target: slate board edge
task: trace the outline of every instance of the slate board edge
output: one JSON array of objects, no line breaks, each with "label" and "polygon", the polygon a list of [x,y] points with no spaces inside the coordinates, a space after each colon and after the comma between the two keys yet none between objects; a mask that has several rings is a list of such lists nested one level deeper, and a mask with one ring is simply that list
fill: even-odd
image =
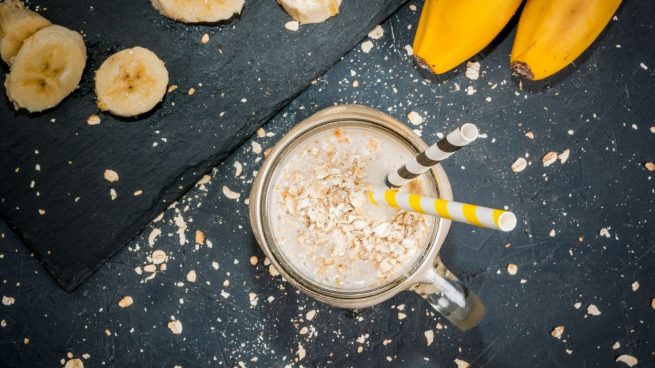
[{"label": "slate board edge", "polygon": [[[22,237],[20,230],[5,216],[0,215],[10,226],[15,234],[30,251],[34,253],[39,261],[65,291],[72,292],[130,242],[139,235],[155,216],[164,210],[172,203],[185,195],[195,184],[199,178],[211,171],[212,168],[218,165],[262,126],[268,122],[279,112],[311,85],[307,84],[304,88],[299,90],[288,99],[279,104],[272,112],[255,124],[249,127],[242,133],[236,135],[236,140],[224,153],[190,166],[166,187],[162,189],[159,200],[155,201],[156,205],[139,218],[125,228],[117,237],[114,242],[119,245],[104,259],[97,266],[82,270],[68,280],[58,277],[48,262],[39,256],[30,242]],[[373,27],[384,22],[410,0],[400,0],[396,7],[391,7],[374,19],[365,29],[354,37],[342,55],[331,63],[326,69],[319,72],[311,79],[315,79],[323,75],[346,54],[352,50],[368,33]],[[176,181],[182,177],[188,177],[196,180],[187,180],[182,189],[177,191],[176,186],[181,184]]]}]

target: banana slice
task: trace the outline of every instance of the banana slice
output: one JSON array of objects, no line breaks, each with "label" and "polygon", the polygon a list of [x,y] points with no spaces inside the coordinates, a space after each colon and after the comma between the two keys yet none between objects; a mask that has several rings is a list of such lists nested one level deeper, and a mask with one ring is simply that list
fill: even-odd
[{"label": "banana slice", "polygon": [[128,48],[112,55],[100,66],[95,75],[95,88],[97,99],[97,104],[100,110],[110,112],[115,115],[126,117],[132,117],[149,111],[161,102],[166,92],[169,79],[167,70],[163,62],[150,50],[140,47]]},{"label": "banana slice", "polygon": [[0,57],[10,66],[25,40],[39,30],[51,24],[52,23],[37,13],[25,8],[22,2],[18,0],[8,0],[0,4]]},{"label": "banana slice", "polygon": [[240,13],[244,5],[245,0],[151,0],[152,6],[156,9],[163,15],[170,18],[187,23],[211,23],[229,19],[235,15]]},{"label": "banana slice", "polygon": [[86,48],[82,37],[79,33],[57,25],[50,25],[40,30],[25,40],[14,60],[11,69],[5,81],[6,92],[16,109],[24,108],[31,112],[42,111],[56,106],[78,86],[86,63]]},{"label": "banana slice", "polygon": [[319,23],[339,13],[339,8],[341,4],[341,0],[278,0],[278,3],[284,8],[286,12],[296,20],[303,24],[314,23]]}]

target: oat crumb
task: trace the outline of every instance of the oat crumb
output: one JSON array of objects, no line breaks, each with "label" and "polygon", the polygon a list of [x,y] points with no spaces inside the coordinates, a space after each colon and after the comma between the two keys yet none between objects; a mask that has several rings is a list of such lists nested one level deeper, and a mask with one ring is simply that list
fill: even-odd
[{"label": "oat crumb", "polygon": [[176,335],[178,335],[182,333],[183,329],[182,323],[178,320],[175,320],[168,322],[167,326],[172,333]]},{"label": "oat crumb", "polygon": [[520,157],[516,159],[516,160],[511,166],[512,171],[516,173],[521,172],[527,167],[527,162],[525,158],[521,157]]},{"label": "oat crumb", "polygon": [[361,50],[365,53],[369,53],[373,47],[374,45],[372,41],[368,40],[366,41],[364,41],[361,45]]},{"label": "oat crumb", "polygon": [[201,38],[201,40],[200,40],[202,44],[206,44],[208,43],[210,38],[208,34],[206,32]]},{"label": "oat crumb", "polygon": [[638,359],[633,356],[626,354],[622,354],[624,355],[621,355],[616,358],[616,362],[621,362],[629,366],[630,367],[632,367],[638,364]]},{"label": "oat crumb", "polygon": [[638,281],[636,281],[631,284],[632,290],[633,291],[637,291],[639,289],[640,285]]},{"label": "oat crumb", "polygon": [[293,20],[286,23],[285,22],[285,27],[287,30],[294,31],[294,32],[299,30],[300,23],[297,21]]},{"label": "oat crumb", "polygon": [[252,266],[256,266],[257,265],[259,261],[257,256],[251,256],[249,261]]},{"label": "oat crumb", "polygon": [[518,267],[516,264],[510,263],[507,266],[507,272],[511,275],[516,275],[517,271],[518,271]]},{"label": "oat crumb", "polygon": [[563,325],[557,325],[551,332],[551,336],[552,336],[558,339],[561,339],[562,334],[563,334],[565,329]]},{"label": "oat crumb", "polygon": [[99,116],[95,114],[91,114],[87,119],[87,124],[90,125],[97,125],[101,123],[101,120]]},{"label": "oat crumb", "polygon": [[188,282],[195,283],[197,279],[197,275],[195,270],[191,270],[186,274],[186,278]]},{"label": "oat crumb", "polygon": [[431,330],[426,330],[424,333],[426,340],[427,346],[429,346],[433,343],[434,337],[434,331],[430,329]]},{"label": "oat crumb", "polygon": [[588,314],[593,316],[597,316],[601,314],[601,312],[597,307],[596,305],[592,304],[590,304],[587,308],[587,312]]},{"label": "oat crumb", "polygon": [[113,183],[114,182],[118,182],[119,180],[119,176],[117,172],[113,170],[109,169],[107,169],[104,171],[104,175],[103,175],[105,179],[106,180]]},{"label": "oat crumb", "polygon": [[119,300],[118,305],[122,308],[126,308],[132,305],[133,303],[133,298],[130,296],[125,296]]},{"label": "oat crumb", "polygon": [[544,167],[547,167],[551,165],[555,162],[557,161],[558,156],[557,152],[553,151],[550,151],[543,156],[542,161]]},{"label": "oat crumb", "polygon": [[470,366],[471,365],[467,362],[463,360],[459,359],[455,359],[454,362],[457,366],[457,368],[469,368]]},{"label": "oat crumb", "polygon": [[414,111],[411,111],[407,116],[408,120],[414,125],[419,125],[423,123],[423,117],[418,113]]}]

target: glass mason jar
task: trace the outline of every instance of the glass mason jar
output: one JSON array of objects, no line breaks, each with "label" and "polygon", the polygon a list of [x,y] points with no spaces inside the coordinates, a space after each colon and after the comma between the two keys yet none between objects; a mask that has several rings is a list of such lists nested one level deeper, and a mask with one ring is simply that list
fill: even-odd
[{"label": "glass mason jar", "polygon": [[[253,183],[250,196],[249,212],[252,229],[261,249],[281,275],[296,288],[318,300],[339,307],[357,309],[378,304],[405,290],[411,290],[417,292],[454,325],[465,331],[477,325],[484,315],[484,307],[479,298],[471,292],[441,264],[438,254],[451,225],[451,221],[438,218],[431,222],[428,242],[412,264],[393,278],[383,283],[357,289],[342,289],[322,284],[305,275],[289,261],[278,245],[271,225],[272,189],[278,171],[289,155],[298,145],[317,134],[332,128],[349,128],[372,129],[389,137],[415,155],[427,149],[428,145],[408,127],[378,110],[358,105],[341,105],[325,109],[300,122],[276,143],[263,163]],[[440,164],[424,174],[428,185],[426,195],[453,201],[452,189],[447,176]]]}]

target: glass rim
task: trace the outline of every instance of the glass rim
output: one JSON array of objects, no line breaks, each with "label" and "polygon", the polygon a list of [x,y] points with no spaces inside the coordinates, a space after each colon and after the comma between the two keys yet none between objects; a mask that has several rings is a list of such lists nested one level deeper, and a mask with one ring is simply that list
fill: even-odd
[{"label": "glass rim", "polygon": [[[380,284],[359,288],[343,288],[331,287],[315,281],[299,272],[286,258],[277,245],[268,214],[269,198],[272,191],[271,181],[276,175],[279,168],[291,152],[302,143],[313,136],[331,128],[342,127],[358,127],[378,130],[388,135],[416,154],[420,153],[424,149],[398,131],[378,121],[353,117],[348,117],[321,122],[309,127],[295,136],[281,147],[275,147],[278,151],[261,183],[260,220],[263,231],[262,235],[272,256],[280,267],[280,273],[290,278],[304,288],[321,295],[342,299],[354,299],[382,294],[403,283],[417,271],[431,255],[438,242],[438,235],[443,225],[443,219],[435,218],[430,227],[430,236],[427,245],[413,263],[395,277]],[[428,191],[429,195],[441,197],[441,192],[438,179],[434,170],[430,170],[427,179],[429,186]]]}]

